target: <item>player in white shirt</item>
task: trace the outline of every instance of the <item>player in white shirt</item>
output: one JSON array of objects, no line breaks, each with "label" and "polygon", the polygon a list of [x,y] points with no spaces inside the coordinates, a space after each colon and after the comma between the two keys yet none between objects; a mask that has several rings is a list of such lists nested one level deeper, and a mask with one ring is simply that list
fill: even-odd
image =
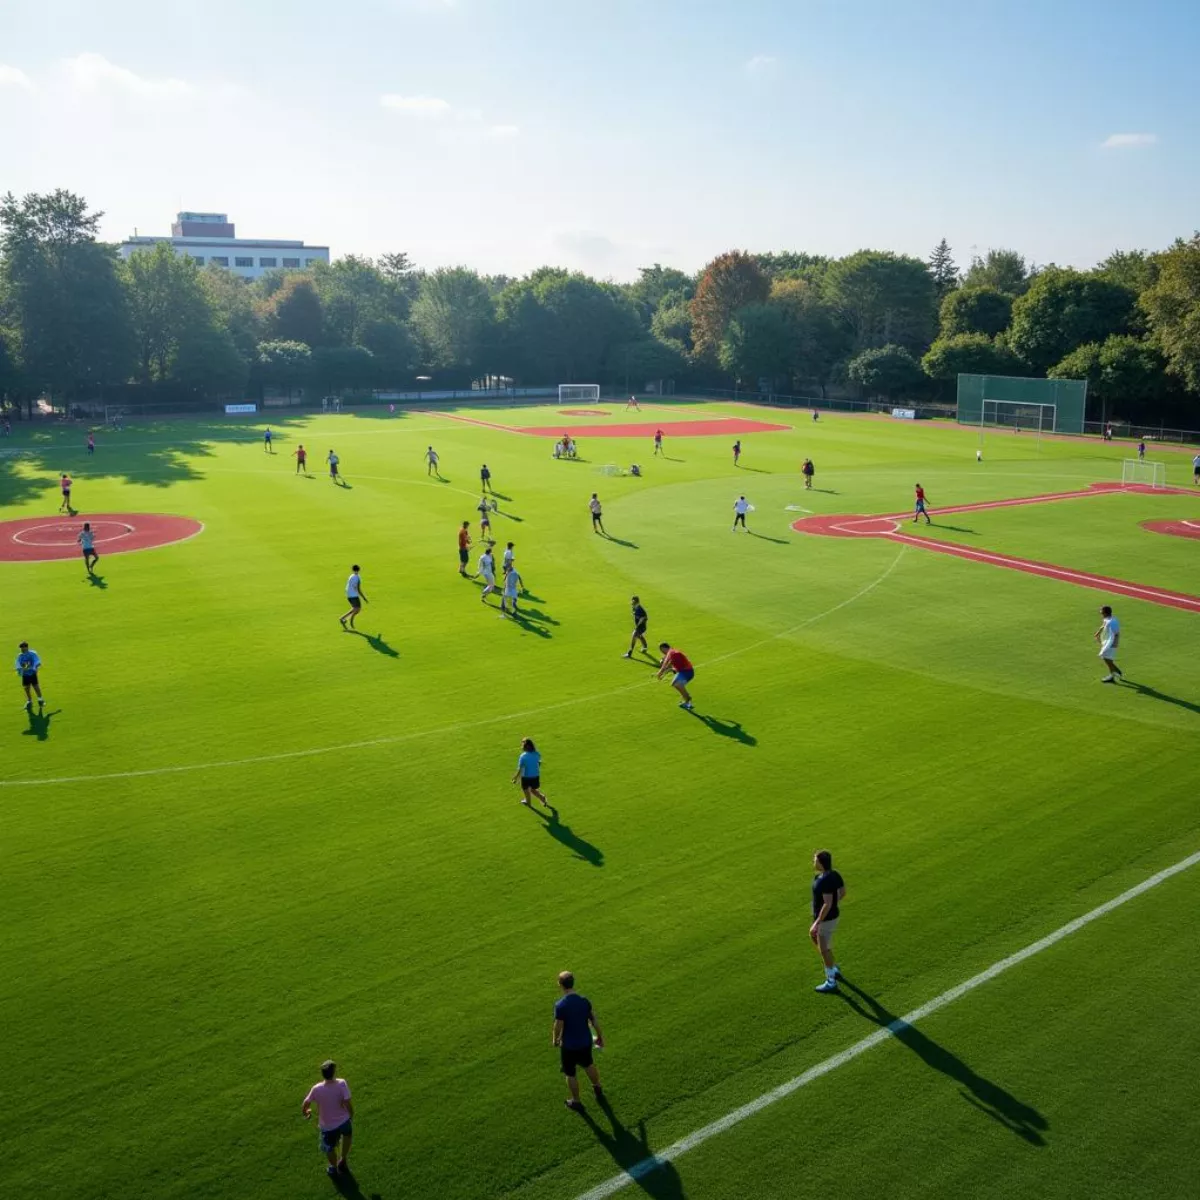
[{"label": "player in white shirt", "polygon": [[432,446],[429,446],[426,453],[425,458],[427,462],[427,475],[434,475],[440,477],[439,464],[439,458],[437,453]]},{"label": "player in white shirt", "polygon": [[514,559],[514,543],[509,541],[503,554],[502,567],[505,574],[512,568]]},{"label": "player in white shirt", "polygon": [[483,577],[485,584],[480,601],[486,604],[486,597],[495,590],[495,565],[491,549],[486,548],[478,561],[478,569],[475,577]]},{"label": "player in white shirt", "polygon": [[501,601],[501,613],[506,614],[509,610],[507,606],[511,605],[511,612],[514,616],[518,613],[517,604],[518,594],[522,581],[519,573],[514,564],[510,566],[504,578],[504,582]]},{"label": "player in white shirt", "polygon": [[588,505],[591,515],[593,532],[607,536],[602,519],[602,507],[597,493],[592,493]]},{"label": "player in white shirt", "polygon": [[735,532],[739,525],[746,531],[746,514],[752,507],[743,495],[736,500],[734,505],[735,517],[731,532]]},{"label": "player in white shirt", "polygon": [[355,620],[361,608],[362,603],[366,602],[367,598],[361,587],[360,565],[354,564],[346,585],[346,596],[350,606],[349,610],[339,619],[343,629],[353,629]]},{"label": "player in white shirt", "polygon": [[1123,678],[1123,673],[1115,662],[1115,655],[1119,646],[1120,632],[1119,623],[1110,606],[1105,605],[1100,608],[1102,623],[1095,633],[1094,637],[1101,647],[1099,654],[1110,672],[1101,681],[1107,683],[1113,683],[1118,678]]}]

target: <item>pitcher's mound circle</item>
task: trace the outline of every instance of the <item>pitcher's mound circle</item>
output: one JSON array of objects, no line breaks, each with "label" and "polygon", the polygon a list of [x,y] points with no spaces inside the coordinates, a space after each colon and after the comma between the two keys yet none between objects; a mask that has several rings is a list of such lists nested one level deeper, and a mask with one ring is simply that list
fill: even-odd
[{"label": "pitcher's mound circle", "polygon": [[1179,519],[1177,520],[1154,520],[1142,522],[1143,527],[1151,531],[1174,536],[1189,538],[1200,538],[1200,519]]},{"label": "pitcher's mound circle", "polygon": [[73,517],[30,517],[0,522],[0,562],[46,562],[82,556],[82,552],[77,540],[86,520],[90,524],[96,550],[101,556],[150,549],[189,539],[203,531],[203,523],[190,518],[160,514],[80,514]]},{"label": "pitcher's mound circle", "polygon": [[560,414],[572,417],[606,416],[611,415],[611,411],[592,408],[587,409],[565,409],[559,410]]}]

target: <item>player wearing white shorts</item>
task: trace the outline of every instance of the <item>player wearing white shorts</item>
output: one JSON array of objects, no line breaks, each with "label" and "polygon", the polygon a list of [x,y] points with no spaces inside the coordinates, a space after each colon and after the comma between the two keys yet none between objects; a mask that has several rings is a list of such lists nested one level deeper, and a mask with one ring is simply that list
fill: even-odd
[{"label": "player wearing white shorts", "polygon": [[486,597],[495,590],[495,565],[491,550],[487,548],[478,560],[478,569],[475,577],[483,577],[485,585],[481,597],[481,601],[486,604]]},{"label": "player wearing white shorts", "polygon": [[1105,605],[1100,608],[1102,619],[1101,625],[1094,634],[1095,640],[1100,643],[1099,655],[1109,670],[1109,674],[1101,680],[1106,683],[1115,683],[1117,678],[1123,678],[1123,673],[1115,662],[1115,655],[1119,646],[1120,632],[1119,623],[1110,606]]},{"label": "player wearing white shorts", "polygon": [[518,595],[521,584],[521,576],[513,563],[505,574],[501,602],[501,613],[506,614],[509,610],[514,616],[518,613],[517,603]]}]

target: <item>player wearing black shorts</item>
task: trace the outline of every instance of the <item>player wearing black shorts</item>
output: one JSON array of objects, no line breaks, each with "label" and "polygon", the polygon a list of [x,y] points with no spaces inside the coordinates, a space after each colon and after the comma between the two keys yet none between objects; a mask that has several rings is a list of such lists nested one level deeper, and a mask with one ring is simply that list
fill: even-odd
[{"label": "player wearing black shorts", "polygon": [[631,604],[634,627],[629,649],[623,656],[630,659],[638,641],[640,641],[643,652],[649,654],[649,647],[645,636],[648,623],[648,614],[641,604],[638,596],[632,596]]},{"label": "player wearing black shorts", "polygon": [[[574,990],[574,976],[570,971],[559,973],[558,982],[563,994],[555,1005],[552,1044],[560,1049],[560,1066],[568,1087],[569,1097],[564,1104],[573,1111],[582,1111],[577,1074],[578,1068],[583,1068],[593,1086],[594,1093],[598,1099],[604,1095],[593,1059],[593,1047],[603,1050],[604,1038],[591,1002]],[[596,1031],[593,1044],[592,1028]]]}]

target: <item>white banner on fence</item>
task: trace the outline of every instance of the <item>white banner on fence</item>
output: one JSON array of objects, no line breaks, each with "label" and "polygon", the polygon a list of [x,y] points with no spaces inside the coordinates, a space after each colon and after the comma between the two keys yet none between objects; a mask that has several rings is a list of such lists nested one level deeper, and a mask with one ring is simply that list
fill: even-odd
[{"label": "white banner on fence", "polygon": [[245,404],[226,404],[224,410],[227,415],[250,413],[255,413],[257,410],[257,405],[253,403]]},{"label": "white banner on fence", "polygon": [[891,411],[892,418],[914,420],[916,419],[916,410],[908,408],[900,408],[894,407]]}]

